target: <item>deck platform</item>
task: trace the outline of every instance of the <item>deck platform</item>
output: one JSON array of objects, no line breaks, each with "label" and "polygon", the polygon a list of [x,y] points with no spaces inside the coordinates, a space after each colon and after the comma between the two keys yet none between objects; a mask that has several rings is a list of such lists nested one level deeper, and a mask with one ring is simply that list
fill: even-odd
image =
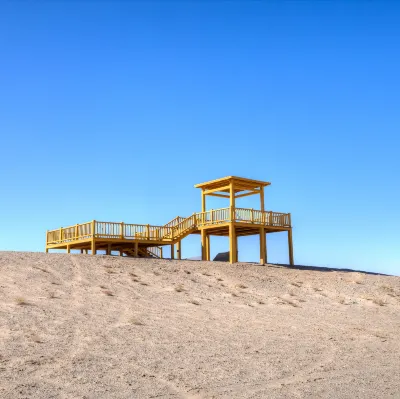
[{"label": "deck platform", "polygon": [[[100,250],[104,250],[109,255],[114,251],[118,251],[120,255],[140,257],[141,256],[163,258],[163,245],[171,246],[171,258],[175,258],[175,249],[177,249],[177,258],[181,259],[181,241],[190,234],[200,234],[202,246],[202,260],[210,260],[210,236],[228,236],[230,243],[230,263],[237,262],[237,236],[260,235],[260,263],[265,264],[267,260],[266,241],[266,233],[288,231],[289,261],[293,265],[292,225],[290,213],[281,213],[264,210],[264,187],[271,183],[235,177],[231,176],[194,186],[202,189],[202,211],[193,214],[188,217],[176,217],[166,224],[161,226],[112,222],[92,221],[46,232],[46,252],[54,249],[79,250],[83,253],[90,253],[95,254]],[[235,199],[252,194],[260,194],[261,209],[235,208]],[[206,195],[230,198],[230,206],[225,208],[206,210]]]}]

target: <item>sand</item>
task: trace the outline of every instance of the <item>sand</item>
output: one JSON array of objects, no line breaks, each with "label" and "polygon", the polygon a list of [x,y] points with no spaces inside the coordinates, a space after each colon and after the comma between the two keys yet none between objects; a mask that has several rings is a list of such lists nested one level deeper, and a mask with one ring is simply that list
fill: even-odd
[{"label": "sand", "polygon": [[0,398],[9,398],[310,398],[400,398],[400,278],[354,272],[300,270],[285,267],[211,262],[152,260],[101,256],[2,252],[0,259]]}]

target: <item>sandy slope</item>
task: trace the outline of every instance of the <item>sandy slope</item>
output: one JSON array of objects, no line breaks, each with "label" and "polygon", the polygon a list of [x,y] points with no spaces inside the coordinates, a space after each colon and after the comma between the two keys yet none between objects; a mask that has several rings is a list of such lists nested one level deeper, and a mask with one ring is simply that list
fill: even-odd
[{"label": "sandy slope", "polygon": [[0,398],[375,398],[400,397],[400,278],[356,273],[311,271],[241,264],[233,266],[222,263],[138,259],[100,256],[22,253],[0,253]]}]

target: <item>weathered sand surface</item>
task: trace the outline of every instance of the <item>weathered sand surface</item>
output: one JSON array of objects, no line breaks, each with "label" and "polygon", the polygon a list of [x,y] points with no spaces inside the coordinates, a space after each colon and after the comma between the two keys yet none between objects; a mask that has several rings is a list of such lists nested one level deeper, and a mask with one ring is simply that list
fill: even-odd
[{"label": "weathered sand surface", "polygon": [[400,278],[359,273],[311,271],[243,264],[233,266],[223,263],[135,259],[103,256],[26,253],[5,253],[0,254],[0,398],[9,398],[363,398],[400,398]]}]

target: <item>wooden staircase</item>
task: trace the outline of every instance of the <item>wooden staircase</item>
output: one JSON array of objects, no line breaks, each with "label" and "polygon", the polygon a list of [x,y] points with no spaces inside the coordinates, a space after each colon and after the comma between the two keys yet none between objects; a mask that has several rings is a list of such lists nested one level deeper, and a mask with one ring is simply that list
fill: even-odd
[{"label": "wooden staircase", "polygon": [[168,240],[172,240],[174,242],[180,241],[195,230],[197,229],[197,216],[198,215],[194,214],[186,218],[179,218],[181,219],[176,225],[172,227],[171,231],[163,236],[162,239]]},{"label": "wooden staircase", "polygon": [[[162,249],[159,247],[149,247],[147,248],[141,247],[138,248],[138,253],[137,257],[146,258],[160,259],[162,256]],[[136,257],[135,251],[131,248],[128,248],[123,250],[123,252],[126,256],[131,257]]]}]

